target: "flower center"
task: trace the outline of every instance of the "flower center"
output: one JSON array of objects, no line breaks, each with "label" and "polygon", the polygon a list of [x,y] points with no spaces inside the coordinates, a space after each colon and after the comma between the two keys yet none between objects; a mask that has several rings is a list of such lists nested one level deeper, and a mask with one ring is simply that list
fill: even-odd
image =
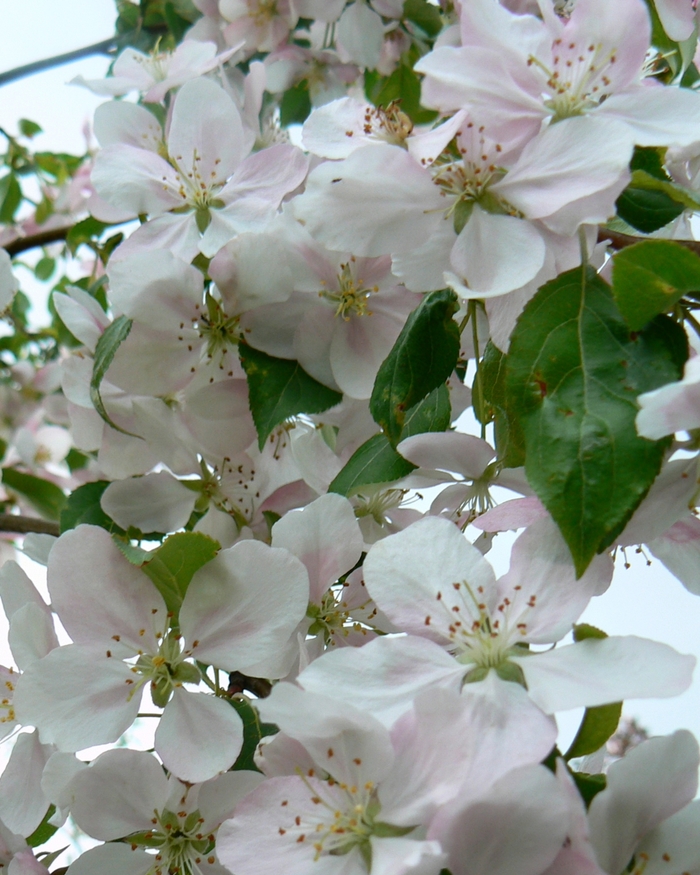
[{"label": "flower center", "polygon": [[413,124],[410,118],[400,110],[398,103],[392,102],[385,108],[376,108],[368,105],[365,111],[363,123],[363,133],[371,138],[394,145],[404,146],[406,140],[413,131]]},{"label": "flower center", "polygon": [[129,841],[134,845],[157,849],[153,866],[146,875],[170,875],[175,872],[179,875],[199,875],[215,863],[216,858],[213,852],[215,836],[201,832],[204,821],[198,810],[191,812],[184,811],[174,812],[165,809],[161,812],[154,811],[153,821],[154,828],[144,833],[130,836]]},{"label": "flower center", "polygon": [[[11,723],[16,720],[13,704],[13,695],[15,687],[13,682],[6,678],[3,683],[4,688],[2,696],[0,699],[0,724]],[[10,673],[13,670],[9,669]]]},{"label": "flower center", "polygon": [[252,18],[257,27],[264,27],[270,21],[278,16],[277,0],[258,0],[258,2],[254,2],[250,8],[249,16]]},{"label": "flower center", "polygon": [[180,634],[171,631],[164,637],[156,654],[141,653],[130,671],[139,676],[139,680],[131,685],[129,700],[145,683],[150,682],[152,699],[155,706],[163,708],[167,704],[175,687],[180,686],[184,683],[197,683],[202,679],[199,670],[194,664],[186,661],[189,654],[182,651]]},{"label": "flower center", "polygon": [[331,302],[335,308],[335,317],[339,316],[345,321],[349,321],[352,316],[360,316],[371,315],[368,305],[370,295],[380,290],[376,285],[371,288],[365,287],[362,278],[355,278],[355,260],[353,256],[349,262],[340,265],[341,271],[337,276],[338,286],[336,291],[323,290],[319,292],[319,296]]}]

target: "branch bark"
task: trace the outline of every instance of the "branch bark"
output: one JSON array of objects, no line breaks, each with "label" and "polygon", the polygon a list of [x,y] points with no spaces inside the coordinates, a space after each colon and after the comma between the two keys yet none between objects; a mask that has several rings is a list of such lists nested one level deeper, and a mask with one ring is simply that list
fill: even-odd
[{"label": "branch bark", "polygon": [[[658,238],[639,237],[600,228],[598,234],[598,242],[608,241],[611,247],[618,250],[631,246],[644,240]],[[700,255],[700,241],[684,240],[671,240],[670,242],[678,243],[696,254]]]},{"label": "branch bark", "polygon": [[74,226],[71,225],[51,229],[31,236],[19,238],[8,244],[4,248],[10,256],[14,256],[26,251],[52,243],[65,240],[68,234]]},{"label": "branch bark", "polygon": [[60,533],[59,524],[41,519],[9,514],[0,514],[0,532],[9,532],[17,534],[26,534],[31,533],[48,534],[58,537]]},{"label": "branch bark", "polygon": [[0,86],[27,76],[86,57],[98,54],[108,55],[114,51],[117,45],[115,36],[104,40],[66,53],[43,59],[0,73]]}]

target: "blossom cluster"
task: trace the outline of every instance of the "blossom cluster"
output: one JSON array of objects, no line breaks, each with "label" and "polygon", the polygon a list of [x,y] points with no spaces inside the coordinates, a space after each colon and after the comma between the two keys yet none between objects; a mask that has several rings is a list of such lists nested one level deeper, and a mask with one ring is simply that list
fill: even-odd
[{"label": "blossom cluster", "polygon": [[[44,214],[11,214],[0,242],[0,301],[17,341],[0,349],[4,440],[2,499],[10,523],[35,515],[21,550],[47,569],[47,602],[14,551],[0,572],[13,664],[1,668],[0,733],[16,740],[0,783],[0,869],[11,875],[46,873],[60,855],[40,847],[69,819],[95,841],[59,872],[74,875],[516,875],[681,875],[700,871],[699,747],[690,731],[646,739],[620,757],[607,752],[625,699],[676,697],[691,685],[695,658],[646,637],[615,636],[578,621],[592,599],[603,597],[627,548],[643,545],[694,595],[700,595],[699,488],[700,370],[697,365],[700,270],[692,218],[699,210],[700,107],[696,11],[690,0],[537,0],[406,0],[193,0],[162,44],[123,47],[106,79],[75,82],[107,98],[93,117],[98,148],[59,172],[43,192]],[[59,282],[51,292],[52,327],[35,335],[28,331],[12,257],[39,230],[67,231],[65,257],[84,258],[82,279]],[[565,751],[556,715],[585,707],[581,729]],[[509,571],[498,577],[487,555],[512,530]],[[53,167],[14,139],[12,160]],[[153,748],[140,750],[145,725]]]}]

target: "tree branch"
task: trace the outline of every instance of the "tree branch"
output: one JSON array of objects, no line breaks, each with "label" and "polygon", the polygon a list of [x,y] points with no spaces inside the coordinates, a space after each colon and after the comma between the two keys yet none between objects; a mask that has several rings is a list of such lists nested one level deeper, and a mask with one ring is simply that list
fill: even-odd
[{"label": "tree branch", "polygon": [[[660,238],[638,237],[618,232],[608,230],[604,228],[599,228],[597,242],[609,241],[612,248],[619,250],[648,239],[658,239]],[[670,242],[678,243],[696,254],[700,255],[700,241],[686,240],[672,240]]]},{"label": "tree branch", "polygon": [[47,521],[41,519],[9,514],[0,514],[0,532],[9,532],[17,534],[26,534],[31,533],[48,534],[58,537],[60,533],[60,529],[58,523]]},{"label": "tree branch", "polygon": [[108,55],[115,50],[117,44],[115,36],[82,48],[37,61],[0,73],[0,86],[27,76],[68,63],[72,61],[98,54]]},{"label": "tree branch", "polygon": [[18,238],[4,247],[10,256],[14,256],[26,251],[52,243],[65,240],[68,234],[74,226],[68,225],[62,227],[50,229],[31,236]]}]

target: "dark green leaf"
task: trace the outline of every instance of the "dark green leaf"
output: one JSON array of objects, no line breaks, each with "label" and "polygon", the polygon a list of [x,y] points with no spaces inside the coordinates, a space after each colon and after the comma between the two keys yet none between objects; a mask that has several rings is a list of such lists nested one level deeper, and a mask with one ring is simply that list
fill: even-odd
[{"label": "dark green leaf", "polygon": [[240,716],[243,723],[244,733],[244,742],[240,753],[231,770],[238,770],[259,771],[254,761],[254,756],[256,749],[262,738],[275,734],[279,731],[276,725],[261,722],[257,711],[247,699],[239,698],[231,698],[230,703]]},{"label": "dark green leaf", "polygon": [[[506,369],[506,356],[490,340],[485,347],[483,359],[480,363],[473,391],[474,410],[479,421],[485,424],[494,423],[495,444],[499,461],[506,467],[519,467],[525,464],[525,441],[518,419],[508,412],[505,383]],[[483,409],[479,407],[478,399],[483,397]]]},{"label": "dark green leaf", "polygon": [[312,109],[309,91],[308,82],[304,80],[286,91],[283,95],[280,104],[280,123],[283,128],[293,124],[302,124],[308,117]]},{"label": "dark green leaf", "polygon": [[567,761],[573,758],[586,756],[595,752],[601,748],[615,732],[619,724],[623,704],[619,702],[596,707],[586,708],[581,724],[576,735],[564,757]]},{"label": "dark green leaf", "polygon": [[459,328],[452,318],[458,307],[457,298],[453,291],[441,290],[427,295],[416,310],[411,313],[394,346],[378,371],[370,402],[370,410],[375,421],[380,424],[393,447],[399,442],[408,410],[448,379],[456,365],[460,348]]},{"label": "dark green leaf", "polygon": [[29,474],[21,472],[14,468],[2,468],[2,482],[11,490],[23,496],[44,518],[57,521],[66,502],[66,497],[61,489],[52,483]]},{"label": "dark green leaf", "polygon": [[103,511],[100,503],[102,495],[106,489],[110,485],[110,481],[95,481],[86,484],[75,490],[68,498],[60,516],[60,528],[62,533],[83,524],[99,526],[111,533],[124,534],[123,530]]},{"label": "dark green leaf", "polygon": [[52,803],[49,807],[39,826],[27,837],[26,841],[29,847],[35,848],[40,846],[49,840],[59,828],[49,823],[49,819],[55,814],[56,808]]},{"label": "dark green leaf", "polygon": [[700,258],[682,245],[669,240],[650,240],[640,242],[617,253],[613,260],[613,293],[619,309],[632,330],[639,330],[658,314],[668,311],[687,292],[700,291]]},{"label": "dark green leaf", "polygon": [[44,130],[35,122],[27,119],[20,119],[18,124],[21,134],[26,137],[31,139]]},{"label": "dark green leaf", "polygon": [[358,448],[329,486],[329,491],[348,496],[359,490],[362,486],[395,482],[408,475],[416,466],[401,457],[384,435],[380,434],[372,437]]},{"label": "dark green leaf", "polygon": [[443,22],[439,10],[436,6],[424,0],[408,0],[404,3],[403,16],[404,18],[418,25],[424,33],[430,37],[436,36],[442,30]]},{"label": "dark green leaf", "polygon": [[42,257],[37,263],[34,270],[36,278],[42,281],[48,280],[55,271],[56,264],[55,259],[47,257]]},{"label": "dark green leaf", "polygon": [[432,391],[429,395],[408,411],[401,434],[400,441],[413,435],[428,432],[442,432],[449,428],[451,420],[451,406],[449,390],[445,384]]},{"label": "dark green leaf", "polygon": [[375,106],[386,108],[393,103],[398,103],[400,109],[416,124],[427,124],[437,119],[437,113],[421,106],[420,101],[421,91],[420,80],[411,67],[401,62],[389,77],[366,77],[365,89],[369,99]]},{"label": "dark green leaf", "polygon": [[615,304],[609,286],[591,268],[571,270],[544,286],[526,306],[515,327],[506,366],[506,390],[509,412],[519,419],[525,439],[527,476],[530,484],[557,523],[572,553],[578,575],[582,574],[595,554],[606,548],[620,533],[656,478],[670,439],[655,442],[639,437],[636,432],[637,396],[679,378],[688,347],[682,328],[661,315],[640,333],[630,332]]},{"label": "dark green leaf", "polygon": [[167,23],[168,27],[176,42],[180,43],[191,24],[192,23],[179,15],[173,2],[166,2],[164,6],[164,16]]},{"label": "dark green leaf", "polygon": [[116,319],[107,327],[98,341],[95,351],[92,377],[90,387],[90,396],[95,409],[103,420],[116,430],[124,434],[135,436],[121,428],[112,421],[107,412],[100,394],[100,386],[118,348],[130,333],[132,320],[123,315]]},{"label": "dark green leaf", "polygon": [[569,772],[573,779],[587,809],[596,794],[605,789],[606,785],[606,776],[603,774],[589,774],[577,772]]},{"label": "dark green leaf", "polygon": [[148,561],[141,568],[152,581],[162,596],[168,609],[176,618],[194,573],[214,558],[220,549],[220,544],[212,538],[200,532],[181,532],[172,535],[166,539],[162,546],[150,553]]},{"label": "dark green leaf", "polygon": [[15,175],[11,173],[0,179],[0,223],[5,224],[12,223],[16,212],[22,200],[22,191],[18,181]]},{"label": "dark green leaf", "polygon": [[91,242],[95,242],[109,225],[91,217],[89,217],[74,225],[68,233],[66,239],[66,243],[71,253],[75,255],[77,248],[82,244]]},{"label": "dark green leaf", "polygon": [[249,392],[249,404],[258,435],[258,443],[261,450],[274,428],[290,417],[303,413],[310,414],[323,412],[341,402],[343,395],[318,382],[306,373],[296,361],[272,357],[241,342],[239,347],[241,362],[246,374]]},{"label": "dark green leaf", "polygon": [[684,209],[696,210],[700,209],[700,201],[693,192],[673,182],[667,177],[658,175],[658,166],[654,165],[649,169],[633,169],[631,182],[618,199],[616,203],[618,216],[633,227],[645,233],[650,233],[667,224],[682,213]]},{"label": "dark green leaf", "polygon": [[666,148],[652,147],[642,147],[636,146],[630,164],[630,171],[641,170],[658,179],[665,180],[671,180],[669,176],[665,170],[664,165],[666,152]]}]

